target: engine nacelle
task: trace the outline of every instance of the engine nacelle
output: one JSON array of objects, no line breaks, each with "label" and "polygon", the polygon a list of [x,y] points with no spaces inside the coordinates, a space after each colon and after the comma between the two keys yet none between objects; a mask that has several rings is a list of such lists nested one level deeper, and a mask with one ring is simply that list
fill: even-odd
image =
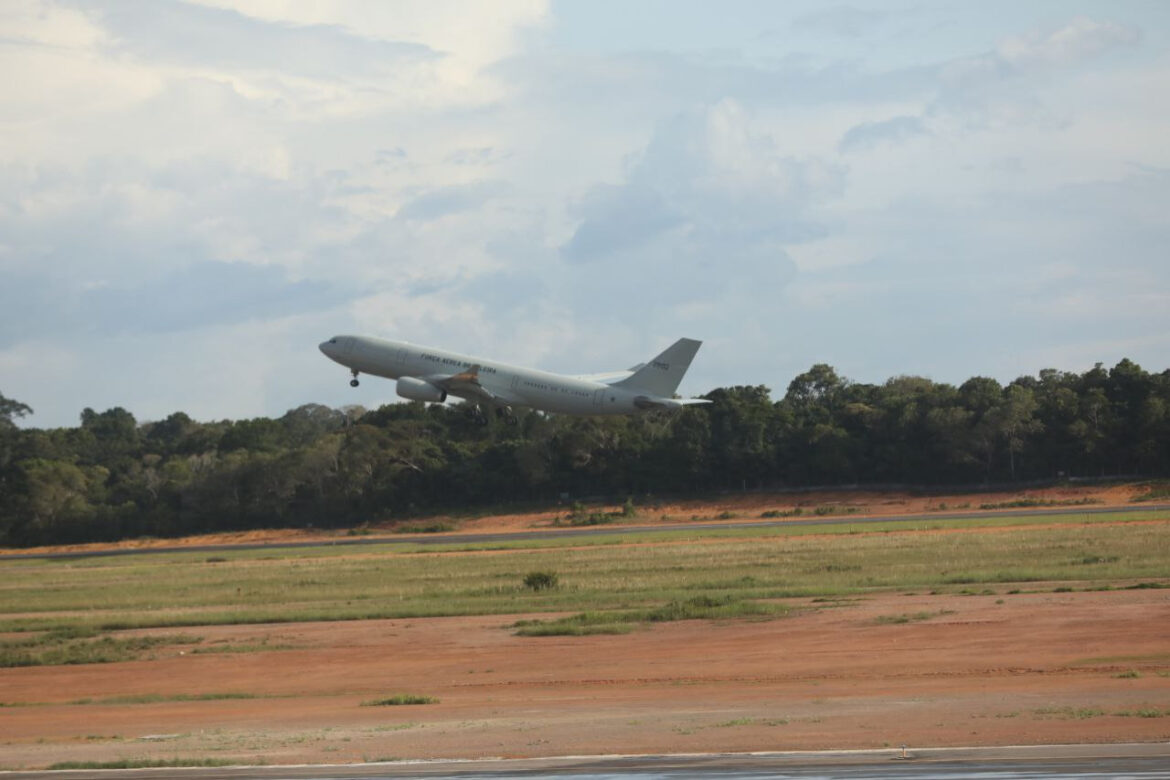
[{"label": "engine nacelle", "polygon": [[447,392],[423,380],[412,377],[402,377],[397,380],[396,391],[399,396],[410,400],[443,403],[447,397]]}]

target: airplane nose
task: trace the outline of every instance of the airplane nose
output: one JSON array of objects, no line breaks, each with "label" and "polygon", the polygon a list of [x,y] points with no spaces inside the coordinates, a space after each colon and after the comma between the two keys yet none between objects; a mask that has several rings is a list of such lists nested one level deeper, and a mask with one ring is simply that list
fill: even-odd
[{"label": "airplane nose", "polygon": [[334,344],[329,341],[326,341],[319,344],[319,350],[327,356],[331,356],[331,352]]}]

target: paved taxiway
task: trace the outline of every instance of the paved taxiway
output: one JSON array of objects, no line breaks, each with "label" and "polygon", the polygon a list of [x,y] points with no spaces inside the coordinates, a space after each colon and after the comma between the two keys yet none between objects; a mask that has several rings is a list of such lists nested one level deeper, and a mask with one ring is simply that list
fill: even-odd
[{"label": "paved taxiway", "polygon": [[413,544],[432,545],[473,544],[635,533],[657,533],[794,526],[857,524],[915,521],[972,520],[994,517],[1037,517],[1074,514],[1119,514],[1170,510],[1170,504],[1142,504],[1144,505],[1104,507],[1082,506],[1042,509],[901,515],[853,515],[811,518],[712,523],[708,522],[653,525],[610,525],[593,527],[486,533],[457,533],[430,535],[414,535],[376,536],[291,542],[268,542],[140,548],[130,548],[82,551],[2,554],[0,560],[85,558],[184,552],[200,553],[262,549],[285,549],[330,546]]},{"label": "paved taxiway", "polygon": [[733,754],[703,754],[648,756],[591,756],[536,759],[402,762],[349,765],[303,765],[297,766],[145,769],[121,771],[99,770],[72,770],[44,772],[0,772],[0,780],[95,780],[129,776],[143,780],[226,780],[240,777],[246,780],[331,780],[335,778],[427,778],[431,780],[496,780],[515,777],[562,777],[580,780],[688,780],[713,777],[737,780],[840,778],[847,780],[906,778],[913,780],[1006,780],[1018,778],[1075,778],[1145,780],[1170,777],[1170,743],[949,748]]}]

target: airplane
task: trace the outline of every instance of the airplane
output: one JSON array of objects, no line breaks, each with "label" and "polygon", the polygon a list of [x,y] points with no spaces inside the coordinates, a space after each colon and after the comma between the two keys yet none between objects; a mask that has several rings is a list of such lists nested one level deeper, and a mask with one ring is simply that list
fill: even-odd
[{"label": "airplane", "polygon": [[480,407],[494,408],[497,414],[513,422],[512,407],[525,407],[547,412],[577,415],[603,415],[630,414],[658,409],[679,410],[688,405],[710,403],[704,399],[680,399],[673,395],[702,342],[683,337],[650,361],[625,370],[591,375],[572,376],[542,371],[408,343],[353,335],[338,335],[318,345],[328,358],[350,369],[352,375],[351,386],[358,387],[360,373],[396,380],[397,395],[410,400],[444,403],[450,395],[470,402],[480,422],[487,423]]}]

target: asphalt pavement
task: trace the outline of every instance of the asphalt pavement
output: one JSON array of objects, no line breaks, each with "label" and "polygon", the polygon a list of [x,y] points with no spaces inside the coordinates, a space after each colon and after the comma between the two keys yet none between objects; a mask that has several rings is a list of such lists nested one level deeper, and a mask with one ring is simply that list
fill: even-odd
[{"label": "asphalt pavement", "polygon": [[151,768],[128,770],[73,770],[0,772],[0,780],[96,780],[117,777],[132,777],[147,780],[227,780],[232,777],[253,780],[331,780],[335,778],[419,778],[460,780],[545,777],[585,780],[694,780],[713,777],[731,780],[754,780],[766,778],[840,778],[847,780],[906,778],[913,780],[1013,780],[1019,778],[1083,778],[1124,780],[1153,780],[1170,777],[1170,743],[1133,743],[1129,744],[1051,745],[999,747],[895,748],[881,750],[620,756],[580,756],[522,759],[442,760],[358,764],[195,768]]}]

